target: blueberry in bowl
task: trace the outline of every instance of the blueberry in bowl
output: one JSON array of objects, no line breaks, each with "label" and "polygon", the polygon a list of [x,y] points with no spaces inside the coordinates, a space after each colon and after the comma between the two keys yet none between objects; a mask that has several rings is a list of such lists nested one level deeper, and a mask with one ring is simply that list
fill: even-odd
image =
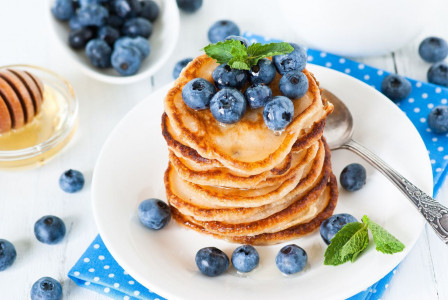
[{"label": "blueberry in bowl", "polygon": [[115,48],[111,56],[111,62],[114,69],[120,74],[124,76],[129,76],[133,75],[137,73],[141,65],[142,61],[140,52],[136,48],[130,47],[119,47]]}]

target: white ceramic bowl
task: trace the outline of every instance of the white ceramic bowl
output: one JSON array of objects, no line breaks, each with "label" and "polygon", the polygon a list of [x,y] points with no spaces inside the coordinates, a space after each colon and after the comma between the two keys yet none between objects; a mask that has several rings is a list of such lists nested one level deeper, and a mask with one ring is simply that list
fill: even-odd
[{"label": "white ceramic bowl", "polygon": [[289,24],[297,34],[300,41],[314,48],[345,56],[358,57],[384,54],[399,49],[408,43],[419,34],[427,23],[432,9],[434,9],[433,0],[422,1],[418,0],[378,0],[372,1],[358,0],[281,0],[279,4]]},{"label": "white ceramic bowl", "polygon": [[[67,22],[59,21],[49,12],[51,26],[53,27],[56,37],[60,42],[70,58],[74,61],[85,74],[100,81],[116,84],[126,84],[142,80],[152,75],[161,68],[170,56],[175,48],[178,38],[180,21],[178,8],[175,0],[155,0],[161,10],[158,19],[153,23],[153,32],[149,40],[151,48],[150,56],[143,60],[140,70],[135,75],[129,76],[124,76],[120,75],[112,68],[104,69],[100,69],[93,66],[88,59],[83,48],[77,51],[69,47],[68,40],[70,29]],[[53,4],[54,0],[49,0],[50,8]]]}]

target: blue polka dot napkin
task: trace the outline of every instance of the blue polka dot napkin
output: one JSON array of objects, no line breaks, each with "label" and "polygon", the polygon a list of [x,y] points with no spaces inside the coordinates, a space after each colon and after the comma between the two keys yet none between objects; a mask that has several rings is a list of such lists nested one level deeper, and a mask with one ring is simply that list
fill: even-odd
[{"label": "blue polka dot napkin", "polygon": [[[115,299],[148,299],[155,300],[164,298],[152,292],[149,287],[144,287],[136,281],[124,270],[118,264],[113,258],[98,235],[82,256],[70,271],[68,275],[77,285],[87,288]],[[425,142],[432,163],[434,180],[434,195],[438,192],[447,174],[448,154],[448,134],[440,135],[433,133],[428,127],[426,121],[427,115],[434,106],[447,104],[448,94],[448,89],[434,85],[409,79],[412,85],[412,93],[408,98],[397,104],[407,115],[414,124]],[[390,73],[341,57],[312,49],[308,49],[308,62],[334,69],[348,74],[374,87],[379,90],[383,78]],[[360,293],[349,298],[349,300],[373,300],[380,299],[389,284],[396,270],[394,269],[380,281]],[[275,40],[269,39],[249,33],[244,34],[251,42],[270,42]]]}]

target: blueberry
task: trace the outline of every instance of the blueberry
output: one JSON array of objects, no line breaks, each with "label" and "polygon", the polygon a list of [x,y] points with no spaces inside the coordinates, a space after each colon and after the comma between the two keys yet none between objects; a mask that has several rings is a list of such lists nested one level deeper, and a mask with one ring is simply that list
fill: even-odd
[{"label": "blueberry", "polygon": [[94,38],[95,34],[94,30],[88,27],[82,27],[82,28],[74,30],[71,31],[69,35],[69,46],[74,49],[82,49],[86,46],[87,42]]},{"label": "blueberry", "polygon": [[447,57],[448,53],[448,46],[447,42],[443,39],[436,37],[428,37],[422,41],[420,45],[418,50],[420,55],[425,62],[433,63],[443,61]]},{"label": "blueberry", "polygon": [[283,75],[288,72],[293,71],[302,71],[306,68],[307,56],[306,49],[303,47],[294,43],[289,43],[294,49],[293,51],[287,54],[274,56],[273,59],[276,68],[279,73]]},{"label": "blueberry", "polygon": [[137,73],[140,68],[142,60],[141,58],[141,54],[136,48],[132,47],[115,47],[111,57],[111,62],[113,67],[119,74],[127,76],[133,75]]},{"label": "blueberry", "polygon": [[127,20],[124,24],[122,28],[122,31],[123,35],[131,37],[141,36],[147,38],[149,38],[152,33],[153,27],[151,23],[146,19],[138,17],[139,18],[134,18]]},{"label": "blueberry", "polygon": [[167,225],[171,218],[171,212],[169,206],[164,202],[160,200],[156,199],[148,199],[141,202],[138,208],[138,215],[141,223],[147,227],[154,230],[159,230]]},{"label": "blueberry", "polygon": [[204,0],[176,0],[179,8],[180,9],[185,12],[189,13],[193,13],[200,9],[202,5],[203,1]]},{"label": "blueberry", "polygon": [[15,260],[17,255],[16,250],[13,244],[10,242],[6,240],[2,239],[0,239],[0,272],[3,271],[8,268],[13,264]]},{"label": "blueberry", "polygon": [[428,124],[432,131],[436,133],[447,133],[448,131],[448,106],[438,106],[434,108],[433,108],[429,114],[428,117]]},{"label": "blueberry", "polygon": [[52,12],[55,17],[60,20],[65,21],[69,20],[75,13],[75,9],[73,4],[71,0],[56,0],[53,5],[51,9]]},{"label": "blueberry", "polygon": [[111,48],[104,40],[96,38],[96,39],[91,40],[87,43],[86,48],[86,54],[93,66],[100,68],[106,68],[110,67],[110,62],[112,50]]},{"label": "blueberry", "polygon": [[343,188],[349,191],[356,191],[360,189],[365,185],[366,181],[366,172],[365,168],[361,165],[357,163],[353,163],[346,166],[343,170],[340,175],[340,182]]},{"label": "blueberry", "polygon": [[77,13],[79,23],[83,26],[95,26],[99,27],[105,24],[107,19],[109,15],[109,13],[107,9],[100,5],[94,4],[90,4],[79,9]]},{"label": "blueberry", "polygon": [[100,5],[101,5],[102,2],[106,2],[103,0],[78,0],[79,6],[82,7],[93,4]]},{"label": "blueberry", "polygon": [[252,66],[250,71],[249,72],[249,78],[252,84],[261,83],[266,84],[266,85],[271,83],[275,77],[276,73],[276,70],[274,64],[271,60],[267,59],[260,59],[257,64],[257,65]]},{"label": "blueberry", "polygon": [[289,244],[291,245],[284,246],[279,252],[276,257],[276,264],[279,270],[283,273],[287,275],[294,274],[299,272],[304,269],[307,263],[307,254],[304,249],[294,244]]},{"label": "blueberry", "polygon": [[282,76],[279,83],[279,88],[283,95],[288,97],[292,99],[297,99],[304,96],[308,90],[309,83],[307,76],[303,72],[299,71],[291,71]]},{"label": "blueberry", "polygon": [[112,9],[115,13],[117,15],[122,18],[127,18],[134,17],[138,16],[141,12],[142,8],[141,2],[138,0],[111,0],[111,5]]},{"label": "blueberry", "polygon": [[31,300],[58,300],[62,299],[62,287],[59,281],[49,277],[43,277],[34,283],[31,289]]},{"label": "blueberry", "polygon": [[245,38],[241,36],[233,35],[231,35],[227,37],[226,36],[225,40],[233,40],[238,41],[247,48],[250,44],[250,42]]},{"label": "blueberry", "polygon": [[178,78],[180,74],[184,67],[186,67],[190,61],[191,62],[193,59],[191,58],[185,58],[177,62],[173,70],[173,78],[176,79]]},{"label": "blueberry", "polygon": [[441,85],[448,87],[448,64],[447,64],[443,62],[438,62],[440,63],[436,63],[430,67],[427,73],[427,78],[430,83]]},{"label": "blueberry", "polygon": [[257,84],[247,88],[245,92],[245,96],[250,107],[250,108],[254,109],[256,108],[263,107],[268,101],[272,99],[272,92],[268,85],[261,84]]},{"label": "blueberry", "polygon": [[210,102],[210,110],[212,114],[216,120],[222,123],[232,124],[240,120],[243,116],[245,112],[246,108],[246,100],[243,94],[239,90],[232,88],[223,88],[214,95]]},{"label": "blueberry", "polygon": [[229,265],[229,259],[225,253],[219,249],[214,247],[207,247],[199,250],[196,255],[195,260],[198,267],[202,274],[210,277],[214,277],[222,274],[228,269]]},{"label": "blueberry", "polygon": [[259,255],[257,251],[253,246],[249,245],[242,245],[235,249],[232,255],[232,263],[235,269],[240,272],[246,273],[251,271],[257,267],[259,263]]},{"label": "blueberry", "polygon": [[116,29],[110,26],[102,26],[98,31],[98,38],[103,40],[107,42],[111,47],[120,36],[120,32]]},{"label": "blueberry", "polygon": [[230,65],[225,64],[221,64],[213,70],[212,76],[214,80],[216,86],[220,89],[224,87],[242,88],[247,81],[248,77],[248,73],[244,70],[234,69],[229,66]]},{"label": "blueberry", "polygon": [[107,25],[117,29],[120,30],[122,26],[124,23],[124,19],[116,15],[110,15],[108,19],[107,20]]},{"label": "blueberry", "polygon": [[62,190],[68,193],[74,193],[79,191],[83,188],[85,181],[84,177],[82,173],[76,170],[69,169],[62,174],[59,179],[59,185]]},{"label": "blueberry", "polygon": [[347,214],[335,214],[322,222],[320,226],[320,234],[324,242],[328,245],[330,244],[331,240],[342,227],[343,227],[348,223],[357,222],[357,219],[352,216],[353,215]]},{"label": "blueberry", "polygon": [[282,96],[276,96],[270,101],[266,104],[264,108],[263,115],[264,121],[268,128],[275,131],[282,130],[291,122],[294,115],[294,106],[292,102],[289,98]]},{"label": "blueberry", "polygon": [[143,0],[141,3],[142,7],[141,11],[139,15],[139,16],[148,20],[151,22],[153,22],[158,18],[159,14],[159,7],[156,2],[155,2],[151,0]]},{"label": "blueberry", "polygon": [[216,90],[213,84],[206,80],[202,78],[195,78],[190,81],[183,87],[182,92],[182,96],[183,100],[187,106],[191,108],[196,110],[200,110],[204,109],[208,107],[212,98],[215,94]]},{"label": "blueberry", "polygon": [[150,52],[150,48],[149,41],[146,39],[142,37],[139,36],[134,38],[127,37],[123,37],[117,40],[114,45],[114,49],[121,47],[129,47],[133,48],[138,51],[141,60],[145,59],[149,54]]},{"label": "blueberry", "polygon": [[381,85],[381,89],[382,93],[395,102],[402,100],[408,97],[411,92],[412,87],[410,82],[405,78],[401,76],[393,74],[390,74],[384,78]]},{"label": "blueberry", "polygon": [[77,29],[84,28],[84,27],[79,21],[79,19],[77,15],[76,14],[72,16],[69,21],[69,26],[71,30],[75,30]]},{"label": "blueberry", "polygon": [[64,222],[59,218],[55,216],[48,215],[44,216],[37,221],[34,226],[34,233],[36,238],[41,242],[47,244],[56,244],[60,242],[64,237],[66,233],[66,228]]},{"label": "blueberry", "polygon": [[239,36],[240,35],[240,31],[238,27],[233,21],[227,20],[221,20],[216,22],[210,27],[210,28],[208,32],[208,38],[211,43],[216,43],[220,41],[224,41],[226,37],[233,35]]}]

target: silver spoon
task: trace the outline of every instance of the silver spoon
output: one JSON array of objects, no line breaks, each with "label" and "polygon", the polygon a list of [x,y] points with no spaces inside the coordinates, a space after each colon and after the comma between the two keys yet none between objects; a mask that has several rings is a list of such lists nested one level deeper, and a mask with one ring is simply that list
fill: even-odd
[{"label": "silver spoon", "polygon": [[369,150],[352,139],[353,129],[353,119],[349,110],[343,102],[332,93],[324,89],[322,93],[323,97],[334,105],[334,111],[327,119],[324,134],[329,145],[332,150],[341,149],[349,149],[363,158],[383,174],[408,197],[411,202],[419,211],[436,233],[442,241],[448,244],[448,208],[439,203],[410,182],[381,159]]}]

